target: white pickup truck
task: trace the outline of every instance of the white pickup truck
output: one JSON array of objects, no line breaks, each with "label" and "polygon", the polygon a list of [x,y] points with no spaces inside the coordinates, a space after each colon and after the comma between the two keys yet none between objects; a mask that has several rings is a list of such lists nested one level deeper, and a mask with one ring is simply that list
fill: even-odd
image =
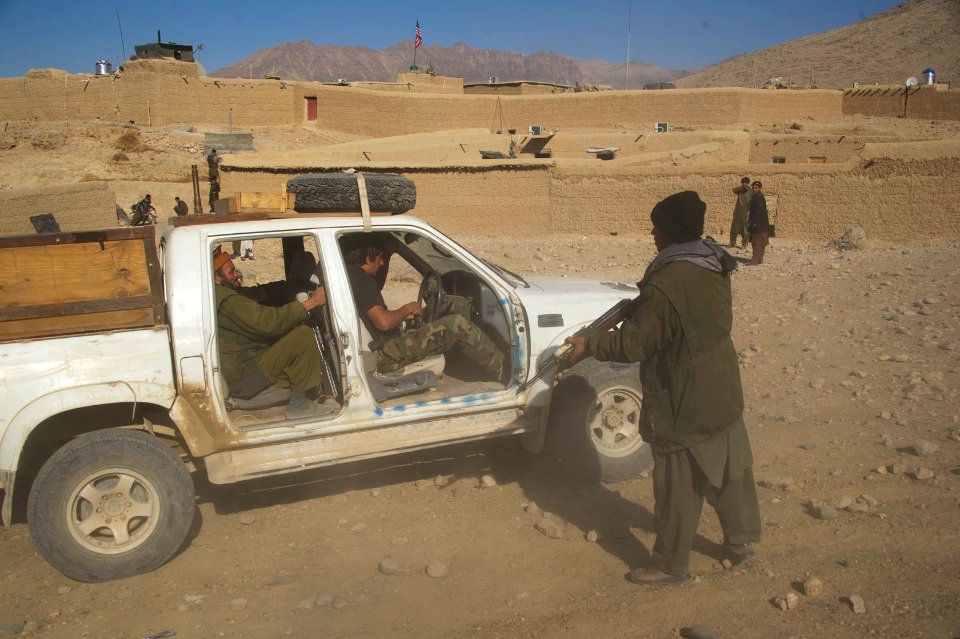
[{"label": "white pickup truck", "polygon": [[[553,372],[527,385],[564,339],[620,301],[637,295],[633,286],[573,278],[522,277],[478,257],[425,222],[406,214],[385,216],[240,214],[175,218],[156,235],[153,227],[0,238],[0,490],[3,523],[26,520],[39,551],[63,574],[80,581],[103,581],[148,571],[165,563],[186,541],[196,510],[191,472],[204,472],[211,483],[222,484],[495,436],[520,435],[527,448],[538,452],[548,431],[555,429],[563,461],[608,482],[632,477],[650,463],[650,452],[639,431],[642,398],[635,367],[587,360],[564,372],[558,384]],[[274,280],[257,289],[264,304],[289,303],[311,278],[325,287],[328,302],[311,316],[330,383],[329,411],[324,417],[295,421],[286,419],[283,389],[271,388],[251,401],[233,400],[220,372],[212,252],[246,240],[255,242],[255,262],[237,261],[240,269],[256,265],[260,278]],[[447,306],[453,303],[502,348],[510,371],[498,382],[484,379],[452,351],[401,377],[376,373],[350,288],[340,243],[345,236],[363,231],[389,239],[396,248],[384,294],[399,284],[415,290],[421,278],[424,301]]]}]

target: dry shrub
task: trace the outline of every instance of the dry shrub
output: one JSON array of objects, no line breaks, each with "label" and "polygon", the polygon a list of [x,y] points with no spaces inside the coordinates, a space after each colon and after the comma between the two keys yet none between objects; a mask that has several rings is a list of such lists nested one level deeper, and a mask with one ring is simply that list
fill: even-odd
[{"label": "dry shrub", "polygon": [[64,136],[50,133],[44,133],[38,135],[30,141],[35,149],[42,150],[55,150],[65,146],[65,140]]},{"label": "dry shrub", "polygon": [[143,151],[144,147],[141,141],[139,132],[133,130],[129,130],[120,135],[120,136],[115,143],[115,148],[122,152],[136,152]]},{"label": "dry shrub", "polygon": [[129,160],[128,156],[122,152],[116,152],[112,157],[113,162],[123,162]]}]

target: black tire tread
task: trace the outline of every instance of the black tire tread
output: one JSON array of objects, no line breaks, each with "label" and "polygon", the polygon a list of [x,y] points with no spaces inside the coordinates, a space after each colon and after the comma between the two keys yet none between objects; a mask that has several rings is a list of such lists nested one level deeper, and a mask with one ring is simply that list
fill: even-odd
[{"label": "black tire tread", "polygon": [[[42,467],[33,485],[28,502],[28,525],[35,544],[47,561],[67,577],[82,582],[99,582],[122,578],[150,571],[164,564],[181,548],[189,533],[196,509],[193,484],[185,464],[167,445],[156,437],[142,431],[119,429],[107,429],[81,435],[58,449]],[[99,555],[81,547],[71,538],[62,519],[62,501],[72,489],[70,481],[97,468],[108,466],[128,466],[151,479],[164,502],[160,521],[151,539],[128,552],[115,555]]]},{"label": "black tire tread", "polygon": [[[343,173],[303,174],[288,181],[287,191],[295,194],[294,211],[301,212],[361,211],[361,207],[356,174]],[[416,204],[416,190],[413,182],[402,176],[390,174],[364,174],[370,210],[374,212],[402,213],[414,208]]]}]

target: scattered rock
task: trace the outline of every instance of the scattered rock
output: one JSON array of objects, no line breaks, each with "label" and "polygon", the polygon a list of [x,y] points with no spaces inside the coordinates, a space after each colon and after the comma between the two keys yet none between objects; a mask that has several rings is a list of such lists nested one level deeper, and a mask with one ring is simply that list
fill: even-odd
[{"label": "scattered rock", "polygon": [[239,520],[242,525],[251,525],[256,521],[256,517],[253,513],[245,512],[240,515]]},{"label": "scattered rock", "polygon": [[198,603],[202,601],[205,597],[205,595],[197,595],[188,593],[183,596],[186,603]]},{"label": "scattered rock", "polygon": [[851,594],[848,598],[852,611],[857,614],[862,614],[866,612],[865,604],[863,599],[860,595],[856,594]]},{"label": "scattered rock", "polygon": [[492,475],[486,474],[481,477],[481,487],[486,488],[490,488],[498,485],[495,479]]},{"label": "scattered rock", "polygon": [[355,533],[360,532],[367,528],[367,524],[363,522],[358,522],[351,527],[350,532]]},{"label": "scattered rock", "polygon": [[837,509],[830,505],[825,503],[815,501],[811,501],[810,505],[813,512],[814,517],[823,520],[831,520],[836,519],[839,515]]},{"label": "scattered rock", "polygon": [[563,537],[563,530],[560,524],[554,520],[547,517],[542,517],[535,525],[535,529],[550,538],[559,539]]},{"label": "scattered rock", "polygon": [[938,448],[937,444],[928,440],[922,439],[917,439],[913,444],[913,451],[919,456],[930,456],[937,452]]},{"label": "scattered rock", "polygon": [[774,600],[774,604],[781,610],[786,611],[795,609],[799,603],[799,598],[796,593],[791,592],[778,597]]},{"label": "scattered rock", "polygon": [[385,557],[379,562],[378,571],[385,575],[394,575],[400,571],[400,565],[398,561],[389,557]]},{"label": "scattered rock", "polygon": [[311,611],[315,606],[316,597],[309,597],[300,601],[297,607],[301,610],[306,611]]},{"label": "scattered rock", "polygon": [[72,591],[72,590],[71,586],[63,585],[64,586],[59,586],[57,590],[58,594],[63,595],[68,593]]},{"label": "scattered rock", "polygon": [[440,561],[431,561],[426,567],[426,573],[429,577],[438,579],[446,577],[448,573],[448,568],[446,564]]},{"label": "scattered rock", "polygon": [[810,576],[803,583],[803,593],[809,597],[816,597],[823,593],[823,583],[821,579],[815,576]]},{"label": "scattered rock", "polygon": [[230,601],[230,606],[231,610],[239,612],[247,608],[248,603],[245,598],[235,598]]},{"label": "scattered rock", "polygon": [[926,468],[921,467],[916,469],[913,474],[915,479],[920,480],[926,480],[934,478],[935,474],[933,470]]},{"label": "scattered rock", "polygon": [[294,577],[286,572],[282,572],[274,576],[269,579],[266,584],[268,586],[277,586],[288,585],[294,581]]},{"label": "scattered rock", "polygon": [[377,488],[373,488],[375,489],[371,489],[370,494],[373,497],[377,497],[381,495],[381,489]]},{"label": "scattered rock", "polygon": [[838,239],[833,242],[834,247],[840,251],[849,250],[859,250],[867,248],[869,245],[866,232],[862,227],[854,227],[849,229]]},{"label": "scattered rock", "polygon": [[347,600],[342,597],[338,596],[333,598],[331,604],[334,609],[341,609],[347,605]]},{"label": "scattered rock", "polygon": [[797,489],[797,485],[792,477],[778,478],[772,477],[764,479],[759,482],[760,486],[770,489],[777,489],[786,492],[791,492]]},{"label": "scattered rock", "polygon": [[599,538],[599,533],[595,530],[591,530],[586,533],[585,537],[586,541],[591,542],[597,542]]},{"label": "scattered rock", "polygon": [[720,639],[720,633],[717,631],[705,625],[698,624],[690,627],[681,628],[680,633],[680,637],[687,639]]},{"label": "scattered rock", "polygon": [[33,621],[27,621],[24,625],[21,631],[21,635],[29,635],[35,633],[39,630],[40,626],[39,622]]},{"label": "scattered rock", "polygon": [[318,594],[314,602],[316,607],[328,607],[333,604],[334,598],[332,594],[327,592]]},{"label": "scattered rock", "polygon": [[524,510],[529,514],[535,515],[539,513],[540,509],[538,505],[533,502],[531,502],[524,505]]},{"label": "scattered rock", "polygon": [[888,466],[889,473],[893,475],[900,475],[907,471],[904,466],[900,464],[895,463]]}]

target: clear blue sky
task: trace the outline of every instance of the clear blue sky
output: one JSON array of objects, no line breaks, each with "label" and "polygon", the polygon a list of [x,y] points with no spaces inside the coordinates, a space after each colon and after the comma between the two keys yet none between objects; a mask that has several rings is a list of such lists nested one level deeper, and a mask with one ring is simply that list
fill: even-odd
[{"label": "clear blue sky", "polygon": [[[381,49],[413,38],[415,21],[419,19],[425,44],[451,46],[461,41],[474,48],[530,53],[546,50],[581,59],[599,58],[622,64],[626,59],[629,0],[479,0],[469,3],[453,1],[362,0],[358,1],[290,0],[218,2],[214,0],[137,0],[123,3],[94,0],[0,0],[0,77],[22,76],[31,68],[58,68],[73,72],[94,72],[96,60],[104,59],[118,66],[123,60],[117,14],[118,10],[127,57],[135,45],[155,41],[158,28],[164,41],[206,46],[198,57],[209,72],[221,68],[260,50],[286,42],[309,40],[319,44],[362,46]],[[675,69],[705,66],[732,56],[849,24],[900,4],[894,0],[632,0],[630,59]]]}]

